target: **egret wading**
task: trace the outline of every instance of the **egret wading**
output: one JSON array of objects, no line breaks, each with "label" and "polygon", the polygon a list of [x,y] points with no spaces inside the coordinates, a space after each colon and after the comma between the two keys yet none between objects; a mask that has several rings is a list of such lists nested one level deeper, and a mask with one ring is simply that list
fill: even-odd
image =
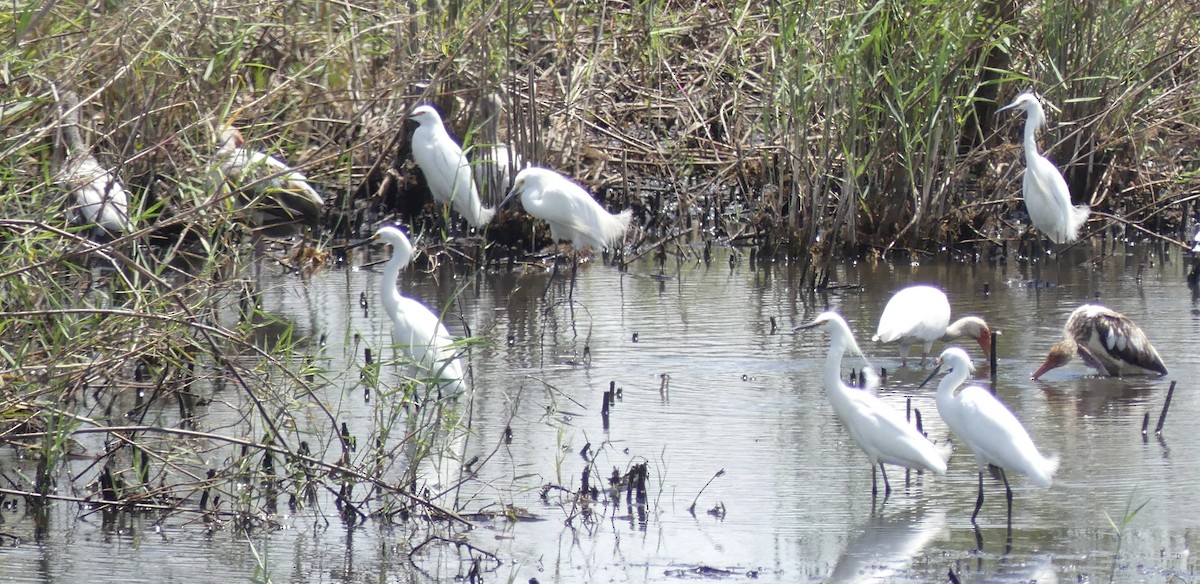
[{"label": "egret wading", "polygon": [[901,289],[888,301],[880,318],[876,334],[871,339],[876,342],[889,343],[895,342],[899,345],[902,367],[906,365],[911,345],[923,344],[921,366],[923,366],[935,340],[947,342],[966,336],[972,338],[978,343],[986,359],[991,349],[991,332],[986,322],[978,317],[964,317],[950,324],[951,309],[946,294],[933,286],[917,285]]},{"label": "egret wading", "polygon": [[435,201],[452,206],[472,227],[481,228],[492,220],[496,210],[485,208],[482,204],[469,161],[458,144],[449,136],[437,111],[430,105],[420,105],[408,117],[419,124],[412,137],[412,154],[415,162],[420,167]]},{"label": "egret wading", "polygon": [[1086,364],[1106,376],[1145,375],[1167,375],[1167,370],[1160,356],[1141,328],[1125,315],[1099,305],[1085,304],[1074,310],[1067,320],[1063,330],[1063,340],[1052,346],[1044,362],[1032,375],[1032,379],[1036,380],[1049,371],[1067,364],[1076,353]]},{"label": "egret wading", "polygon": [[1073,205],[1067,184],[1061,173],[1050,160],[1038,152],[1035,132],[1045,124],[1045,115],[1041,105],[1034,93],[1026,92],[1021,94],[1010,104],[1001,108],[997,112],[1012,109],[1023,110],[1026,114],[1024,133],[1024,151],[1026,162],[1022,188],[1023,196],[1032,224],[1057,244],[1071,243],[1079,239],[1079,231],[1091,212],[1087,205]]},{"label": "egret wading", "polygon": [[[841,363],[844,353],[848,350],[855,354],[862,355],[849,327],[843,318],[835,312],[824,312],[813,322],[799,328],[804,329],[821,328],[829,334],[831,341],[824,372],[824,383],[827,397],[838,418],[856,443],[867,454],[872,466],[872,496],[878,493],[875,469],[877,465],[885,483],[885,498],[892,491],[883,464],[890,464],[942,474],[946,472],[946,459],[942,452],[900,414],[888,406],[871,391],[848,387],[842,382]],[[870,371],[869,367],[864,367],[864,372]]]},{"label": "egret wading", "polygon": [[310,185],[306,176],[273,156],[245,147],[245,139],[241,132],[229,125],[224,125],[217,137],[218,148],[215,165],[210,171],[210,181],[215,199],[237,192],[241,203],[252,211],[252,223],[291,234],[300,233],[306,225],[315,229],[319,225],[325,202],[321,195]]},{"label": "egret wading", "polygon": [[402,295],[396,282],[401,270],[408,265],[414,254],[414,248],[403,231],[393,225],[385,225],[377,230],[369,241],[381,241],[392,246],[392,255],[384,267],[379,289],[381,303],[392,323],[392,334],[393,342],[413,364],[416,378],[423,380],[426,386],[433,385],[437,387],[439,398],[448,398],[460,395],[465,387],[464,370],[455,343],[439,317],[422,303]]},{"label": "egret wading", "polygon": [[77,94],[67,91],[62,94],[61,106],[63,111],[62,133],[67,152],[66,159],[54,178],[54,182],[72,194],[75,202],[69,213],[72,222],[79,225],[91,225],[95,236],[117,237],[134,229],[129,216],[127,196],[121,180],[111,171],[102,167],[82,138],[79,127],[81,105]]},{"label": "egret wading", "polygon": [[1011,411],[989,391],[981,387],[973,385],[958,389],[969,377],[974,368],[967,353],[960,348],[950,347],[941,354],[938,365],[921,386],[922,388],[941,371],[946,369],[946,375],[938,385],[936,401],[939,414],[948,427],[974,453],[978,472],[978,495],[971,519],[973,524],[984,501],[983,474],[989,464],[998,468],[1006,490],[1008,524],[1011,525],[1012,509],[1012,492],[1005,473],[1011,471],[1028,476],[1035,485],[1049,487],[1058,465],[1057,457],[1045,457],[1037,449],[1028,433]]},{"label": "egret wading", "polygon": [[[628,209],[616,214],[608,213],[583,187],[552,170],[536,167],[530,167],[520,171],[515,178],[514,185],[498,208],[503,208],[512,199],[519,196],[525,211],[534,217],[546,221],[556,248],[559,240],[570,241],[575,251],[572,255],[573,261],[572,284],[577,270],[577,252],[582,248],[591,248],[607,251],[622,239],[630,224],[632,211]],[[557,271],[557,260],[551,278]]]}]

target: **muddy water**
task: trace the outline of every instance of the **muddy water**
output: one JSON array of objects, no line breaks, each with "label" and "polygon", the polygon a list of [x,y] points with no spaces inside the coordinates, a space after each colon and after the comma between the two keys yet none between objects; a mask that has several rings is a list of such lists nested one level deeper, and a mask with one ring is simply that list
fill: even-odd
[{"label": "muddy water", "polygon": [[[674,581],[700,577],[736,581],[945,581],[949,569],[966,581],[1162,581],[1195,578],[1188,550],[1200,523],[1196,492],[1200,471],[1200,442],[1191,426],[1200,414],[1200,360],[1192,340],[1200,326],[1200,307],[1185,282],[1186,260],[1139,246],[1100,259],[1100,249],[1077,250],[1040,268],[1041,286],[1029,285],[1034,273],[1014,260],[997,266],[929,258],[915,263],[851,263],[838,267],[835,280],[847,288],[818,294],[795,289],[789,268],[718,256],[712,265],[636,263],[625,274],[605,265],[584,265],[570,303],[565,282],[546,289],[545,273],[489,274],[468,284],[448,271],[402,274],[401,289],[431,305],[449,306],[451,332],[486,338],[470,355],[474,387],[466,458],[480,457],[478,476],[457,492],[457,505],[468,513],[505,511],[524,520],[490,519],[478,514],[465,541],[503,561],[481,563],[488,581]],[[828,308],[845,314],[873,364],[890,372],[881,394],[901,412],[909,398],[933,440],[947,439],[929,389],[915,390],[929,369],[900,369],[896,348],[869,344],[874,325],[891,291],[921,281],[945,287],[956,315],[980,314],[1001,332],[996,387],[1042,448],[1063,460],[1053,486],[1042,490],[1015,476],[1011,544],[1007,540],[1002,483],[989,478],[977,533],[969,521],[977,490],[973,458],[957,446],[946,476],[918,476],[891,469],[892,497],[872,501],[870,465],[834,417],[820,382],[828,340],[820,333],[790,331]],[[469,549],[429,545],[409,561],[406,550],[424,540],[425,531],[370,522],[347,528],[330,507],[281,516],[281,529],[242,534],[178,520],[130,519],[113,526],[65,505],[57,507],[39,542],[23,512],[3,512],[0,530],[22,536],[27,542],[3,553],[5,579],[48,581],[108,580],[183,581],[202,571],[214,578],[309,582],[422,581],[463,576],[471,569]],[[358,382],[363,346],[386,347],[389,332],[376,308],[377,271],[331,270],[308,279],[268,275],[264,308],[293,322],[298,335],[327,337],[323,397],[355,433],[366,433],[375,415]],[[1172,370],[1168,378],[1116,380],[1095,377],[1077,361],[1034,382],[1028,379],[1073,308],[1095,298],[1140,322]],[[594,484],[639,462],[648,464],[648,502],[643,513],[626,502],[582,504],[555,486],[577,491],[586,468]],[[1143,415],[1158,416],[1170,380],[1179,381],[1161,439],[1141,437]],[[621,391],[605,429],[601,422],[601,397],[612,381]],[[988,381],[991,370],[971,345],[980,381]],[[1145,506],[1116,534],[1130,504]],[[365,312],[357,302],[363,290],[369,298]],[[381,249],[355,263],[385,257]]]}]

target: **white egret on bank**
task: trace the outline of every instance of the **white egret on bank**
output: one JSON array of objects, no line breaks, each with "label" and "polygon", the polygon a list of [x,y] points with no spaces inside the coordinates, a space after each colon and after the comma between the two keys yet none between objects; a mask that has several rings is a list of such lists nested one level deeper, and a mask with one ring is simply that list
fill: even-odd
[{"label": "white egret on bank", "polygon": [[1034,93],[1026,92],[1019,95],[1012,103],[997,110],[1019,109],[1026,113],[1024,133],[1024,150],[1026,165],[1023,180],[1023,196],[1032,224],[1044,233],[1056,244],[1072,243],[1078,239],[1080,227],[1085,223],[1090,213],[1088,205],[1073,205],[1067,184],[1061,173],[1050,160],[1038,152],[1036,140],[1036,131],[1045,124],[1045,115],[1041,105]]},{"label": "white egret on bank", "polygon": [[1006,490],[1008,521],[1011,526],[1012,494],[1005,471],[1012,471],[1028,476],[1035,485],[1049,487],[1058,465],[1057,457],[1045,457],[1037,449],[1028,433],[1010,410],[988,390],[973,385],[958,389],[969,377],[974,368],[967,353],[960,348],[950,347],[941,354],[938,365],[921,386],[925,385],[944,369],[948,372],[938,385],[936,401],[939,414],[951,431],[968,446],[975,456],[978,473],[978,496],[971,519],[973,524],[983,502],[983,474],[989,464],[998,468]]},{"label": "white egret on bank", "polygon": [[880,318],[876,334],[872,337],[872,341],[885,343],[898,342],[903,368],[906,364],[911,345],[923,343],[921,366],[923,366],[935,340],[946,342],[965,336],[974,338],[987,358],[991,349],[991,332],[986,322],[978,317],[964,317],[950,324],[951,309],[946,294],[933,286],[915,285],[900,290],[888,301]]},{"label": "white egret on bank", "polygon": [[872,465],[872,496],[877,495],[876,465],[883,475],[886,497],[891,491],[883,464],[890,464],[942,474],[946,472],[946,459],[936,447],[900,414],[887,405],[870,391],[848,387],[842,382],[841,369],[842,357],[847,350],[862,355],[847,322],[835,312],[824,312],[813,322],[800,328],[822,328],[830,335],[831,343],[825,366],[824,381],[827,397],[837,416],[856,443],[867,455]]},{"label": "white egret on bank", "polygon": [[63,123],[62,129],[67,155],[62,167],[54,176],[54,182],[72,194],[76,203],[71,209],[72,222],[83,225],[93,225],[96,231],[114,237],[134,230],[129,216],[127,196],[121,180],[111,171],[101,166],[82,138],[79,127],[81,106],[77,94],[68,91],[62,94]]},{"label": "white egret on bank", "polygon": [[315,228],[319,224],[325,201],[309,183],[306,176],[275,157],[245,147],[245,139],[241,132],[229,125],[224,125],[217,136],[218,148],[215,165],[210,171],[210,183],[214,185],[213,196],[226,196],[232,191],[245,189],[240,198],[253,209],[254,223],[261,225],[285,225],[290,231],[299,232],[304,224]]},{"label": "white egret on bank", "polygon": [[392,322],[392,333],[393,341],[413,363],[418,378],[432,380],[438,388],[440,397],[452,397],[460,394],[464,386],[464,369],[457,354],[453,339],[439,317],[422,303],[402,295],[396,282],[400,271],[407,266],[414,254],[414,248],[403,231],[393,225],[385,225],[377,230],[371,240],[382,241],[391,245],[393,249],[392,256],[385,265],[379,289],[382,306]]},{"label": "white egret on bank", "polygon": [[479,228],[490,222],[495,214],[495,209],[485,208],[482,204],[469,162],[459,145],[453,141],[445,129],[442,118],[431,105],[420,105],[408,117],[419,124],[412,137],[412,153],[414,160],[422,171],[434,199],[441,203],[451,205],[473,227]]},{"label": "white egret on bank", "polygon": [[1063,340],[1052,346],[1044,362],[1031,376],[1035,381],[1048,371],[1065,365],[1076,352],[1086,364],[1105,376],[1145,375],[1167,375],[1167,370],[1160,356],[1140,327],[1125,315],[1099,305],[1086,304],[1075,309],[1069,317],[1063,329]]}]

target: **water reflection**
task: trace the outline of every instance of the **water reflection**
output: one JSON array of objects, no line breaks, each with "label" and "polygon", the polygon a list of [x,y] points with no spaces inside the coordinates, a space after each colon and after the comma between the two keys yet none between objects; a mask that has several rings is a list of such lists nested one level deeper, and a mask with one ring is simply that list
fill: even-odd
[{"label": "water reflection", "polygon": [[920,505],[915,508],[874,515],[859,529],[859,533],[847,545],[827,581],[831,583],[856,582],[884,582],[893,581],[905,571],[931,541],[947,534],[945,512],[940,510],[929,512],[926,505]]},{"label": "water reflection", "polygon": [[[1200,509],[1193,504],[1200,473],[1200,447],[1190,439],[1189,421],[1200,416],[1200,396],[1187,382],[1200,376],[1200,355],[1192,349],[1200,324],[1181,263],[1147,262],[1121,250],[1097,264],[1088,260],[1096,251],[1081,248],[1040,268],[1051,287],[1025,286],[1033,273],[1011,261],[993,266],[925,258],[920,265],[863,262],[838,266],[830,277],[846,287],[813,293],[795,284],[800,276],[790,264],[733,262],[715,249],[712,262],[636,263],[626,273],[600,264],[583,265],[570,303],[566,279],[554,282],[545,298],[546,272],[465,273],[405,271],[398,281],[405,293],[446,311],[451,335],[483,337],[469,359],[474,388],[460,455],[438,462],[419,487],[470,513],[505,510],[492,520],[479,515],[463,541],[504,561],[488,578],[521,581],[671,581],[668,571],[706,566],[767,581],[819,581],[829,578],[945,581],[950,567],[972,581],[1097,579],[1109,573],[1115,543],[1107,517],[1121,515],[1129,500],[1151,501],[1130,523],[1138,535],[1122,541],[1122,559],[1186,573]],[[1040,447],[1063,460],[1053,486],[1042,490],[1015,478],[1012,552],[1004,556],[1004,505],[986,505],[979,516],[986,545],[979,555],[969,518],[977,490],[973,459],[960,445],[945,476],[922,476],[917,487],[896,491],[882,511],[872,506],[863,458],[826,403],[820,379],[826,341],[786,333],[830,307],[844,314],[874,364],[893,372],[882,393],[901,412],[908,397],[922,411],[925,430],[939,444],[948,436],[928,391],[914,391],[930,369],[900,369],[896,352],[866,342],[892,290],[917,282],[934,282],[947,290],[957,314],[981,314],[999,331],[995,392],[1018,415]],[[73,506],[56,505],[41,528],[23,512],[4,512],[5,530],[33,542],[10,549],[0,573],[13,580],[120,580],[135,565],[144,580],[171,581],[199,572],[227,581],[255,573],[290,581],[432,580],[466,576],[481,553],[380,516],[352,525],[340,522],[329,494],[321,492],[315,506],[291,514],[280,504],[279,531],[246,534],[208,529],[181,516],[164,520],[128,515],[115,531],[77,516]],[[286,325],[259,340],[267,345],[290,333],[318,368],[316,393],[284,404],[314,452],[337,451],[324,408],[354,436],[368,436],[395,407],[391,392],[403,374],[395,364],[386,318],[377,311],[378,273],[363,268],[321,272],[306,279],[266,272],[261,302]],[[1145,327],[1173,375],[1167,378],[1097,378],[1077,362],[1034,382],[1029,379],[1072,309],[1096,296]],[[623,475],[640,463],[647,467],[647,506],[576,498],[585,471],[602,492],[614,469]],[[240,391],[203,389],[212,404],[199,408],[201,428],[242,427]],[[1148,411],[1154,425],[1170,380],[1180,380],[1160,442],[1141,439],[1141,422]],[[383,457],[401,474],[412,453],[394,452],[405,424],[420,421],[401,409]],[[380,367],[380,386],[368,393],[361,377],[367,347]],[[28,463],[6,450],[0,462],[6,477],[32,473]],[[611,385],[622,392],[602,418],[602,397]],[[78,461],[68,471],[86,477],[90,461]],[[977,382],[989,372],[976,349]],[[86,448],[102,451],[100,439],[83,435]],[[359,444],[358,457],[374,456],[374,445]],[[420,545],[415,568],[407,554]]]}]

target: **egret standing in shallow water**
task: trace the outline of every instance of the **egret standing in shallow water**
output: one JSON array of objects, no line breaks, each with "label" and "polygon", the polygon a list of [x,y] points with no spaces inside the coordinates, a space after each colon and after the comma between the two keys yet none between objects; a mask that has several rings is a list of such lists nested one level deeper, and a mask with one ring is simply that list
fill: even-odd
[{"label": "egret standing in shallow water", "polygon": [[472,173],[472,169],[460,146],[450,137],[439,114],[431,105],[420,105],[408,117],[419,124],[412,137],[412,152],[414,160],[424,175],[432,196],[438,202],[451,205],[473,227],[479,228],[491,222],[496,210],[483,207]]},{"label": "egret standing in shallow water", "polygon": [[63,166],[54,177],[54,181],[73,194],[77,204],[72,209],[73,222],[84,225],[94,225],[94,232],[114,237],[132,231],[133,227],[129,217],[127,197],[121,180],[111,171],[102,167],[83,140],[79,129],[80,113],[80,101],[74,92],[64,92],[62,102],[64,114],[62,130],[67,153]]},{"label": "egret standing in shallow water", "polygon": [[1005,471],[1013,471],[1028,476],[1035,485],[1049,487],[1058,465],[1057,457],[1044,457],[1037,449],[1028,433],[1010,410],[986,389],[972,385],[955,392],[967,380],[974,369],[966,352],[960,348],[950,347],[942,353],[937,367],[920,387],[925,385],[944,368],[948,372],[938,386],[936,401],[939,414],[952,432],[965,442],[975,455],[978,472],[978,497],[971,519],[973,524],[983,502],[983,474],[988,464],[998,467],[1006,490],[1009,526],[1012,513],[1012,493]]},{"label": "egret standing in shallow water", "polygon": [[390,244],[394,250],[392,256],[385,265],[379,289],[381,302],[392,323],[392,340],[414,364],[420,378],[436,381],[440,397],[452,397],[460,394],[464,387],[464,371],[452,338],[439,317],[419,301],[406,297],[400,293],[397,283],[399,272],[407,266],[414,254],[414,249],[406,235],[397,226],[385,225],[377,230],[372,239]]},{"label": "egret standing in shallow water", "polygon": [[997,110],[1019,109],[1027,114],[1024,132],[1024,149],[1026,164],[1023,180],[1023,196],[1032,224],[1044,233],[1056,244],[1072,243],[1078,239],[1080,227],[1085,223],[1090,213],[1088,205],[1073,206],[1067,184],[1061,173],[1051,161],[1038,152],[1036,141],[1036,131],[1045,124],[1045,113],[1034,93],[1026,92],[1019,95],[1012,103]]},{"label": "egret standing in shallow water", "polygon": [[1074,310],[1063,328],[1063,340],[1052,346],[1044,362],[1031,376],[1035,381],[1048,371],[1064,365],[1069,362],[1073,354],[1077,353],[1085,363],[1103,375],[1120,377],[1126,375],[1167,375],[1167,370],[1160,356],[1140,327],[1125,315],[1099,305],[1085,304]]},{"label": "egret standing in shallow water", "polygon": [[872,337],[873,341],[887,343],[895,342],[899,344],[903,368],[906,364],[911,345],[923,343],[921,366],[923,366],[935,340],[948,342],[963,336],[969,336],[977,341],[986,358],[991,352],[991,332],[986,322],[979,317],[964,317],[950,324],[951,309],[945,293],[931,286],[917,285],[901,289],[888,301],[881,316],[876,334]]},{"label": "egret standing in shallow water", "polygon": [[838,418],[859,447],[867,454],[872,466],[872,496],[877,494],[875,466],[879,467],[885,486],[885,498],[891,491],[883,464],[890,464],[942,474],[946,472],[946,459],[938,449],[910,423],[870,391],[848,387],[841,380],[841,363],[844,353],[849,350],[858,355],[862,354],[847,323],[835,312],[824,312],[812,323],[800,328],[822,328],[830,335],[831,343],[825,366],[824,381],[827,396]]},{"label": "egret standing in shallow water", "polygon": [[321,195],[310,185],[306,176],[273,156],[245,147],[245,138],[236,128],[225,124],[217,137],[218,147],[215,166],[210,170],[210,182],[216,185],[214,196],[225,196],[233,189],[246,189],[242,199],[252,206],[254,224],[279,226],[292,233],[299,233],[305,225],[315,228],[319,225],[325,202]]},{"label": "egret standing in shallow water", "polygon": [[558,173],[544,168],[530,167],[520,171],[515,178],[514,186],[499,207],[503,208],[512,199],[519,196],[523,207],[531,215],[549,223],[551,237],[557,246],[558,240],[568,240],[576,250],[588,247],[605,251],[621,240],[630,225],[632,211],[627,209],[617,214],[609,213],[581,186]]}]

